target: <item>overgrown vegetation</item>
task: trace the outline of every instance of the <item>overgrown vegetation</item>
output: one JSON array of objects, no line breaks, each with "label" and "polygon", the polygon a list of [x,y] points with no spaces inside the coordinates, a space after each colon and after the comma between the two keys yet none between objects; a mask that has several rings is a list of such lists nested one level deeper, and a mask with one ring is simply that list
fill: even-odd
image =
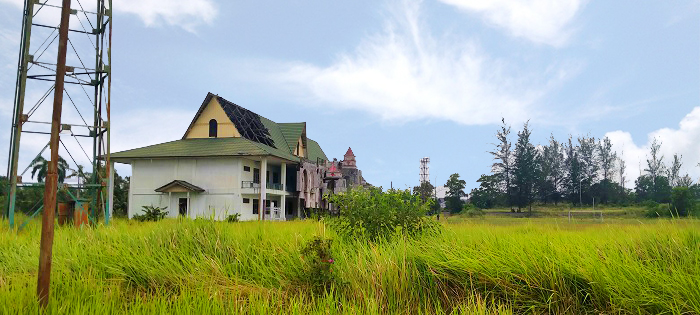
[{"label": "overgrown vegetation", "polygon": [[[650,201],[660,204],[672,204],[672,211],[656,214],[656,216],[687,216],[695,213],[695,205],[700,198],[700,184],[694,182],[688,174],[682,175],[683,165],[682,156],[675,154],[669,161],[661,152],[661,143],[655,138],[650,147],[643,173],[634,181],[634,189],[625,188],[628,181],[626,174],[627,168],[624,158],[624,152],[614,152],[610,138],[597,139],[591,136],[568,137],[567,141],[561,142],[551,136],[547,144],[540,146],[533,145],[529,139],[532,133],[527,122],[523,125],[523,129],[517,133],[517,140],[511,139],[511,128],[503,119],[503,124],[497,131],[495,149],[490,153],[494,159],[490,174],[484,174],[477,180],[479,187],[472,190],[470,196],[471,203],[482,209],[498,207],[522,209],[531,207],[535,203],[556,205],[564,201],[575,207],[591,206],[597,204],[625,206],[635,204],[643,204]],[[453,205],[447,207],[453,212],[461,207]],[[650,216],[659,210],[648,207]],[[447,187],[452,183],[448,180]]]},{"label": "overgrown vegetation", "polygon": [[167,207],[159,208],[161,207],[156,207],[152,206],[142,206],[143,213],[134,215],[132,218],[137,221],[141,222],[152,221],[159,221],[165,218],[168,214]]},{"label": "overgrown vegetation", "polygon": [[[447,224],[442,234],[415,238],[396,237],[390,242],[359,242],[341,237],[326,229],[322,221],[268,222],[243,222],[236,224],[221,222],[167,219],[157,222],[114,221],[108,226],[80,229],[57,226],[53,250],[52,292],[47,313],[108,314],[485,314],[493,313],[550,314],[698,314],[700,308],[700,222],[692,219],[607,222],[603,224],[570,224],[552,219],[495,220],[486,218]],[[0,314],[38,314],[35,288],[40,229],[40,220],[34,220],[23,232],[9,231],[6,221],[0,221]],[[301,278],[308,277],[310,257],[320,263],[332,259],[328,271],[344,284],[319,295]],[[334,239],[332,246],[319,243],[302,258],[300,252],[318,236],[323,240]]]},{"label": "overgrown vegetation", "polygon": [[326,200],[332,204],[338,211],[338,216],[328,220],[330,226],[340,235],[349,239],[366,239],[372,241],[387,240],[397,235],[416,236],[437,231],[439,226],[435,221],[426,215],[430,210],[432,200],[423,201],[420,196],[411,194],[410,190],[389,190],[385,192],[375,187],[367,188],[357,187],[345,193],[325,196]]}]

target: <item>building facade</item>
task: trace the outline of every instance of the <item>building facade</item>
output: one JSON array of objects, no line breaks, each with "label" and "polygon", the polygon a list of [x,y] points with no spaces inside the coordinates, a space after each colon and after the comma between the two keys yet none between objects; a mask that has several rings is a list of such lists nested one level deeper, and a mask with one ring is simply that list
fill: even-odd
[{"label": "building facade", "polygon": [[311,209],[328,209],[322,195],[342,192],[353,186],[366,184],[356,165],[354,154],[350,148],[342,161],[329,161],[319,144],[306,136],[306,123],[277,123],[256,114],[217,95],[209,93],[200,107],[184,135],[180,140],[114,153],[110,156],[113,161],[132,165],[132,174],[130,182],[128,214],[130,218],[142,212],[144,206],[167,207],[168,217],[212,218],[221,220],[237,213],[241,220],[287,220],[304,216]]}]

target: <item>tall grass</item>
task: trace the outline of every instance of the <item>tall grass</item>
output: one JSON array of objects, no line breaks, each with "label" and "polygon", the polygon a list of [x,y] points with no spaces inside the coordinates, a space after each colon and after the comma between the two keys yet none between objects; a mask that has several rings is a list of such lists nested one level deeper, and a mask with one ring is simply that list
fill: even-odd
[{"label": "tall grass", "polygon": [[[52,288],[49,309],[52,314],[120,313],[137,314],[171,313],[184,314],[311,314],[316,313],[387,314],[592,313],[680,314],[700,312],[700,222],[695,220],[657,221],[618,221],[614,223],[578,225],[550,219],[523,220],[502,226],[485,220],[470,220],[446,225],[442,234],[418,239],[395,239],[390,242],[370,243],[340,239],[317,221],[226,223],[222,222],[178,220],[144,223],[115,220],[112,225],[80,230],[68,227],[57,228],[53,254]],[[36,313],[35,288],[39,238],[38,220],[19,232],[8,229],[6,220],[0,229],[0,314]],[[333,272],[340,283],[326,295],[315,295],[305,280],[306,266],[298,250],[315,235],[333,239]]]}]

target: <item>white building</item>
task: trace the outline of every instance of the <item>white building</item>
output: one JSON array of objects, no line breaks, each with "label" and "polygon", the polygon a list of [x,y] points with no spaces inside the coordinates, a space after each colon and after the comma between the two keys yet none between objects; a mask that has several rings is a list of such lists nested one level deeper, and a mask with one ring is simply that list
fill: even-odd
[{"label": "white building", "polygon": [[110,156],[113,161],[132,165],[132,174],[130,182],[128,214],[130,218],[141,212],[143,206],[167,207],[170,217],[185,216],[191,218],[203,217],[221,219],[238,212],[241,220],[284,220],[300,216],[305,208],[319,208],[323,206],[321,197],[326,187],[324,180],[325,172],[330,163],[318,143],[306,137],[306,123],[276,123],[209,92],[182,139],[170,142],[114,153]]}]

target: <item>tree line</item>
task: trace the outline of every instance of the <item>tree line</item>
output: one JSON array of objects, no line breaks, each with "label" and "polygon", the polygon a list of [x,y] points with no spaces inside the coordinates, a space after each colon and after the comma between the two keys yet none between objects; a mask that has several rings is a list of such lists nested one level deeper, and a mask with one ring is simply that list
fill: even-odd
[{"label": "tree line", "polygon": [[[39,206],[43,205],[44,195],[44,191],[43,187],[18,187],[15,199],[15,211],[24,214],[31,215]],[[130,177],[121,177],[115,170],[114,181],[114,200],[113,215],[118,216],[126,216],[128,204],[128,193]],[[91,183],[95,181],[96,174],[85,171],[83,165],[78,165],[76,170],[70,168],[68,164],[60,155],[57,165],[58,182],[63,183],[66,179],[75,178],[79,184],[84,183]],[[47,173],[49,161],[39,155],[30,164],[29,169],[31,169],[31,178],[40,183],[44,181]],[[7,176],[0,176],[0,208],[0,212],[3,216],[7,216],[7,202],[9,183]],[[77,196],[82,199],[90,200],[94,200],[94,190],[81,190],[73,187],[67,189],[73,196]],[[60,190],[57,196],[58,202],[68,202],[72,201],[72,197],[64,190]],[[103,178],[106,174],[101,174]]]},{"label": "tree line", "polygon": [[477,180],[479,187],[471,190],[470,201],[479,208],[508,207],[516,211],[531,209],[533,203],[554,204],[566,202],[576,206],[590,205],[596,203],[626,205],[648,201],[659,203],[670,203],[675,193],[686,193],[696,198],[700,196],[700,187],[688,174],[682,175],[683,164],[681,155],[675,154],[667,165],[664,157],[660,150],[662,144],[655,138],[652,142],[643,174],[636,179],[634,189],[625,188],[627,164],[622,157],[624,153],[614,151],[610,138],[597,139],[591,136],[570,137],[565,141],[559,141],[551,134],[547,144],[535,146],[531,140],[532,131],[527,121],[514,137],[511,132],[511,128],[504,120],[496,133],[496,142],[493,150],[489,152],[494,158],[490,174],[484,174]]}]

